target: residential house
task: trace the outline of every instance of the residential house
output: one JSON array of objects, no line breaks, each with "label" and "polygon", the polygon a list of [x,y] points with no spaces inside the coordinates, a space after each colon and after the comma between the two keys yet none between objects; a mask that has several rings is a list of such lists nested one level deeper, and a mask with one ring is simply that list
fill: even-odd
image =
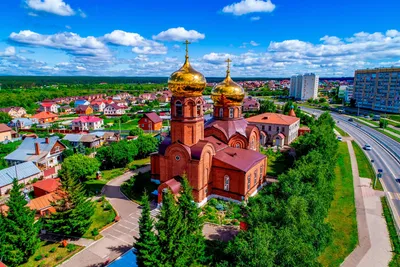
[{"label": "residential house", "polygon": [[38,124],[38,120],[33,118],[18,118],[14,119],[8,124],[9,126],[15,128],[13,127],[20,129],[30,129],[34,124]]},{"label": "residential house", "polygon": [[166,103],[171,101],[172,93],[172,92],[168,90],[169,91],[163,91],[158,93],[158,97],[157,100],[162,103]]},{"label": "residential house", "polygon": [[79,115],[88,115],[93,114],[93,108],[89,105],[80,105],[75,108],[75,113]]},{"label": "residential house", "polygon": [[88,105],[91,103],[85,99],[80,98],[82,99],[78,99],[74,102],[74,106],[75,108],[79,106],[80,105]]},{"label": "residential house", "polygon": [[254,98],[250,96],[246,98],[245,98],[243,102],[243,111],[246,112],[250,112],[259,111],[260,109],[260,104],[257,99]]},{"label": "residential house", "polygon": [[78,118],[77,118],[72,121],[72,130],[77,131],[84,131],[95,130],[99,129],[103,127],[103,119],[97,117],[91,116],[82,116]]},{"label": "residential house", "polygon": [[[108,135],[103,134],[96,132],[97,133],[85,134],[68,134],[62,139],[64,140],[68,140],[74,148],[81,144],[85,147],[91,148],[95,147],[99,147],[103,145],[106,141],[105,139]],[[114,135],[114,132],[110,134]]]},{"label": "residential house", "polygon": [[7,107],[5,108],[0,108],[0,112],[8,113],[12,118],[20,118],[26,116],[27,112],[26,112],[25,108],[21,107]]},{"label": "residential house", "polygon": [[72,147],[76,147],[80,144],[80,140],[83,135],[84,134],[66,134],[64,138],[62,139],[65,140],[69,141]]},{"label": "residential house", "polygon": [[147,113],[143,114],[143,117],[138,121],[138,125],[142,130],[147,131],[160,131],[162,128],[162,119],[154,112],[149,112],[151,113]]},{"label": "residential house", "polygon": [[290,116],[281,114],[273,113],[265,113],[247,118],[249,124],[257,126],[260,131],[260,137],[261,141],[260,144],[263,145],[271,144],[275,146],[279,146],[288,145],[295,140],[298,136],[299,129],[300,125],[300,119],[294,116]]},{"label": "residential house", "polygon": [[120,116],[124,114],[125,114],[126,107],[122,107],[117,105],[118,104],[111,104],[105,107],[103,112],[105,114],[103,115],[114,116]]},{"label": "residential house", "polygon": [[59,137],[55,136],[50,137],[42,138],[36,138],[26,137],[21,144],[16,150],[9,154],[4,158],[7,161],[9,165],[13,166],[21,163],[31,161],[36,164],[39,168],[43,169],[47,169],[56,166],[62,162],[62,153],[66,148],[66,146],[60,142]]},{"label": "residential house", "polygon": [[90,104],[93,108],[94,111],[99,112],[103,112],[104,108],[106,107],[105,100],[101,99],[97,99],[93,101]]},{"label": "residential house", "polygon": [[68,105],[64,105],[60,107],[60,112],[63,114],[72,114],[73,112],[73,108]]},{"label": "residential house", "polygon": [[125,100],[114,100],[114,103],[121,107],[125,107],[128,108],[128,102]]},{"label": "residential house", "polygon": [[14,179],[17,179],[20,184],[22,183],[26,184],[36,178],[37,180],[41,175],[41,171],[33,162],[29,161],[1,170],[0,171],[0,195],[7,194],[12,187],[12,183]]},{"label": "residential house", "polygon": [[40,112],[44,111],[48,111],[54,113],[58,113],[58,105],[56,103],[52,102],[49,102],[45,101],[47,102],[42,102],[40,105],[39,110]]},{"label": "residential house", "polygon": [[36,212],[37,217],[40,217],[49,215],[52,213],[56,212],[55,208],[52,205],[53,202],[60,200],[64,197],[64,194],[60,190],[53,192],[33,199],[32,198],[27,205],[31,210],[35,210]]},{"label": "residential house", "polygon": [[58,121],[58,115],[47,111],[43,111],[43,112],[38,113],[32,116],[31,118],[37,120],[39,124],[43,124],[56,121],[57,119]]},{"label": "residential house", "polygon": [[0,124],[0,142],[8,141],[12,140],[12,135],[16,133],[9,127],[5,124]]},{"label": "residential house", "polygon": [[35,197],[40,197],[44,195],[50,194],[50,193],[54,192],[59,189],[61,185],[59,177],[55,179],[47,179],[41,180],[33,184],[32,185]]}]

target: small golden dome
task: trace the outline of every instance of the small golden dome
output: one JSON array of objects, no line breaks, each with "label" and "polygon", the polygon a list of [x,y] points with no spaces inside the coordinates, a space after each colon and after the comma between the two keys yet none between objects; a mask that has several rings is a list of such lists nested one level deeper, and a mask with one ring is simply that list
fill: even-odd
[{"label": "small golden dome", "polygon": [[232,61],[229,59],[225,62],[228,62],[227,74],[225,79],[221,82],[214,86],[211,92],[211,97],[214,102],[214,106],[221,106],[225,104],[237,106],[241,106],[245,95],[244,89],[238,84],[231,79],[230,74],[230,67],[229,63]]},{"label": "small golden dome", "polygon": [[168,87],[174,96],[201,96],[203,91],[206,86],[206,80],[203,74],[197,71],[191,66],[189,62],[188,49],[188,44],[191,44],[186,40],[186,53],[185,62],[181,68],[173,73],[169,78],[168,83]]}]

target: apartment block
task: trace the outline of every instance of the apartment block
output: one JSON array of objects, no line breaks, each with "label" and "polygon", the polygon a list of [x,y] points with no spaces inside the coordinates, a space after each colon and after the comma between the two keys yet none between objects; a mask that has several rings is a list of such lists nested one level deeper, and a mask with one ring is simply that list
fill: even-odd
[{"label": "apartment block", "polygon": [[383,112],[396,113],[400,113],[400,68],[379,68],[375,69],[355,70],[353,97],[356,99],[356,102],[359,107]]},{"label": "apartment block", "polygon": [[311,73],[307,74],[301,75],[295,75],[291,77],[290,84],[290,89],[289,96],[294,98],[297,99],[306,100],[311,98],[313,99],[317,98],[318,93],[319,77],[318,75]]}]

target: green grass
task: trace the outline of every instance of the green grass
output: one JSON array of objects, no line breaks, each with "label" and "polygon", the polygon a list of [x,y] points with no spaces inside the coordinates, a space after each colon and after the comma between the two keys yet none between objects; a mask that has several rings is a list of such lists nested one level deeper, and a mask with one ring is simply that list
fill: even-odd
[{"label": "green grass", "polygon": [[147,173],[140,173],[131,177],[128,181],[124,182],[121,187],[121,190],[128,198],[141,205],[141,197],[144,195],[142,194],[146,191],[152,198],[151,192],[158,189],[158,185],[152,182],[151,181],[151,177],[150,172],[145,172]]},{"label": "green grass", "polygon": [[350,135],[346,134],[348,133],[346,132],[337,126],[335,126],[334,129],[339,132],[339,133],[342,137],[346,137]]},{"label": "green grass", "polygon": [[144,166],[145,165],[150,164],[150,157],[147,157],[147,158],[135,160],[131,162],[127,165],[127,168],[131,170],[135,170],[136,169]]},{"label": "green grass", "polygon": [[332,241],[319,257],[318,260],[323,266],[339,266],[344,260],[355,248],[358,242],[356,212],[354,197],[353,179],[347,143],[339,142],[338,158],[335,170],[336,177],[334,181],[334,187],[335,191],[334,198],[331,204],[326,220],[331,226],[333,230],[332,235]]},{"label": "green grass", "polygon": [[400,266],[400,240],[397,233],[394,223],[395,223],[389,209],[389,206],[385,197],[382,197],[381,200],[383,210],[383,214],[386,220],[388,230],[390,238],[393,251],[393,255],[392,259],[389,264],[389,267],[396,267]]},{"label": "green grass", "polygon": [[125,170],[125,168],[118,168],[110,170],[105,170],[101,171],[103,177],[99,180],[96,179],[96,175],[94,173],[93,175],[88,177],[89,180],[84,182],[85,190],[86,188],[86,193],[90,196],[99,194],[104,185],[109,181],[120,175],[124,174]]},{"label": "green grass", "polygon": [[400,115],[389,115],[388,117],[392,120],[398,121],[400,124]]},{"label": "green grass", "polygon": [[274,152],[266,150],[260,152],[264,153],[263,154],[267,155],[267,175],[269,176],[276,177],[280,174],[287,170],[288,166],[288,163],[286,158],[285,155],[279,152]]},{"label": "green grass", "polygon": [[[76,246],[75,251],[68,252],[67,248],[61,246],[60,243],[53,243],[44,241],[40,243],[40,246],[33,256],[30,257],[28,261],[24,264],[20,265],[20,267],[24,267],[51,266],[55,266],[59,264],[69,258],[73,255],[80,251],[84,247]],[[40,255],[44,257],[40,260],[36,261],[35,258]],[[55,248],[55,251],[52,253],[49,251]]]},{"label": "green grass", "polygon": [[118,129],[125,130],[132,130],[134,128],[138,127],[138,123],[139,119],[134,119],[125,123],[121,123],[119,126],[119,123],[115,122],[114,123],[113,125],[107,128],[107,129],[114,130],[120,130]]},{"label": "green grass", "polygon": [[[374,129],[382,133],[398,142],[400,142],[400,138],[398,138],[398,137],[391,134],[390,135],[390,130],[388,133],[388,128],[384,130],[378,127],[374,128]],[[370,127],[372,126],[368,125],[363,121],[358,119],[354,119],[354,121],[355,121],[362,124],[367,126]]]},{"label": "green grass", "polygon": [[204,220],[207,222],[223,225],[239,225],[240,220],[243,218],[240,205],[236,203],[223,201],[218,199],[212,199],[202,208],[203,212]]},{"label": "green grass", "polygon": [[93,235],[93,230],[96,229],[100,232],[102,228],[113,222],[116,216],[115,212],[107,200],[98,199],[100,200],[95,202],[95,212],[92,218],[93,223],[87,231],[83,236],[85,238],[96,239],[102,236],[98,235]]}]

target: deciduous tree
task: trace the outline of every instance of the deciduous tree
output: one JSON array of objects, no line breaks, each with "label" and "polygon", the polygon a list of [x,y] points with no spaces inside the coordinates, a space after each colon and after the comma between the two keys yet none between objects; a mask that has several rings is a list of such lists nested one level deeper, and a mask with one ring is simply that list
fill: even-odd
[{"label": "deciduous tree", "polygon": [[62,165],[62,169],[59,171],[59,175],[61,178],[68,177],[74,179],[82,180],[86,180],[88,176],[93,174],[99,170],[100,165],[99,161],[95,158],[91,158],[80,154],[75,154],[66,158]]}]

